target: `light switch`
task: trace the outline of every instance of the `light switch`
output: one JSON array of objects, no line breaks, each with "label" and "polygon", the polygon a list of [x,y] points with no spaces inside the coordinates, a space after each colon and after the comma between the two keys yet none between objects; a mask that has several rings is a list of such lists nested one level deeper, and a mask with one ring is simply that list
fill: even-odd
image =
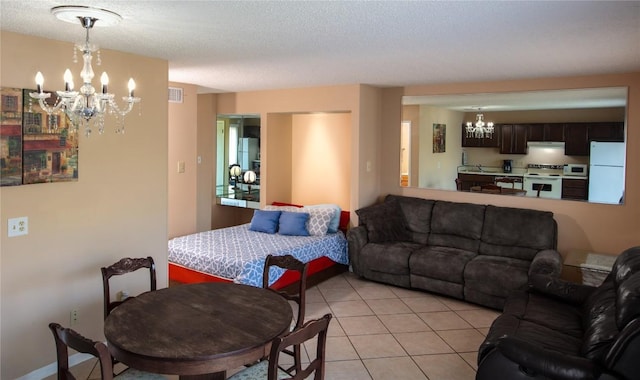
[{"label": "light switch", "polygon": [[184,173],[185,171],[185,162],[183,161],[178,161],[178,173]]},{"label": "light switch", "polygon": [[8,219],[8,237],[12,237],[26,235],[28,234],[28,217],[20,217]]}]

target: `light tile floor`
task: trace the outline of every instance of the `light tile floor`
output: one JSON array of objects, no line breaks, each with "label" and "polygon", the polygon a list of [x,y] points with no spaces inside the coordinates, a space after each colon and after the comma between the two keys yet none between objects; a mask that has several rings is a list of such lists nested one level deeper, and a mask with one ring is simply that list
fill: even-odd
[{"label": "light tile floor", "polygon": [[[350,273],[344,273],[309,289],[307,293],[307,319],[318,318],[327,313],[332,313],[334,317],[330,323],[326,351],[326,380],[421,380],[471,380],[475,378],[477,351],[494,319],[499,315],[497,311],[430,293],[399,288],[364,280]],[[78,366],[78,378],[96,379],[100,375],[94,368],[96,363],[92,361]],[[311,341],[306,347],[313,349],[315,342]],[[309,358],[303,352],[303,362]]]}]

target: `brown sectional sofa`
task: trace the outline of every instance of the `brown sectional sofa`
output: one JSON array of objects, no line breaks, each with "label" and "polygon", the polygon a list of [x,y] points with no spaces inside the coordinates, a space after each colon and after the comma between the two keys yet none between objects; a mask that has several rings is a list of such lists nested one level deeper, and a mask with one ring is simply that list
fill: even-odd
[{"label": "brown sectional sofa", "polygon": [[357,210],[360,225],[350,229],[347,235],[351,265],[353,272],[367,279],[403,287],[421,289],[446,295],[501,310],[505,300],[513,290],[526,288],[533,274],[558,278],[562,267],[561,256],[556,250],[557,240],[557,225],[551,212],[476,204],[450,202],[393,195],[388,195],[383,202]]}]

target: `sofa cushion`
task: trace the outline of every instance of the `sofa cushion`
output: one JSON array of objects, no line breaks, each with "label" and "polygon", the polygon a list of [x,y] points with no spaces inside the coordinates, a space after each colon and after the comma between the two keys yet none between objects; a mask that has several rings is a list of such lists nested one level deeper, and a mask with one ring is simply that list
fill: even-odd
[{"label": "sofa cushion", "polygon": [[385,201],[396,201],[399,205],[405,220],[407,229],[409,232],[411,240],[417,243],[426,244],[430,232],[432,211],[435,201],[418,198],[393,195],[388,195],[385,199]]},{"label": "sofa cushion", "polygon": [[413,251],[421,247],[420,245],[414,243],[404,242],[390,243],[369,243],[362,248],[360,259],[360,265],[370,270],[394,274],[409,274],[409,258]]},{"label": "sofa cushion", "polygon": [[464,283],[463,274],[465,266],[476,255],[475,253],[454,248],[442,247],[424,247],[414,252],[409,259],[410,273],[413,274],[456,283],[460,284]]},{"label": "sofa cushion", "polygon": [[485,212],[484,226],[481,237],[482,241],[479,250],[479,254],[512,257],[531,261],[538,251],[546,249],[555,249],[557,241],[557,225],[551,212],[526,209],[503,207],[488,205]]},{"label": "sofa cushion", "polygon": [[493,323],[485,340],[479,348],[479,358],[484,357],[491,348],[495,346],[496,342],[502,337],[507,336],[521,339],[540,347],[565,354],[574,355],[579,355],[581,343],[581,339],[530,321],[524,320],[510,314],[501,314]]},{"label": "sofa cushion", "polygon": [[581,339],[584,333],[582,322],[581,308],[561,300],[544,295],[534,291],[524,291],[516,293],[517,296],[508,297],[504,305],[503,313],[513,315],[517,317]]},{"label": "sofa cushion", "polygon": [[479,255],[467,263],[464,272],[465,287],[470,287],[478,291],[496,296],[507,297],[513,290],[526,288],[528,283],[528,276],[529,262],[527,261],[504,257],[483,256]]},{"label": "sofa cushion", "polygon": [[355,211],[359,218],[359,223],[366,226],[368,233],[368,239],[370,242],[377,243],[400,241],[409,241],[409,235],[406,229],[406,224],[399,205],[396,200],[390,200],[384,202],[363,208]]},{"label": "sofa cushion", "polygon": [[456,248],[474,253],[478,251],[484,218],[485,205],[437,201],[433,207],[431,227],[431,233],[428,240],[429,246],[439,246],[452,248]]}]

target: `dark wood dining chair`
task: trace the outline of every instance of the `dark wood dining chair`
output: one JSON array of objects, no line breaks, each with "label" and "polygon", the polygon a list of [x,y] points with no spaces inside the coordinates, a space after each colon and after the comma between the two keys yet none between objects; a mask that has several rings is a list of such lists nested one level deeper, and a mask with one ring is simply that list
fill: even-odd
[{"label": "dark wood dining chair", "polygon": [[[246,380],[263,379],[272,380],[283,379],[300,380],[308,377],[314,372],[313,380],[323,380],[324,378],[326,343],[328,327],[332,316],[331,314],[326,314],[321,318],[309,321],[297,329],[290,333],[275,338],[272,342],[268,361],[263,361],[250,367],[243,369],[232,376],[227,380]],[[278,366],[280,355],[286,347],[295,346],[299,346],[305,342],[310,340],[317,336],[316,355],[304,368],[301,368],[294,373],[287,373]]]},{"label": "dark wood dining chair", "polygon": [[57,323],[50,323],[49,327],[53,334],[56,346],[57,364],[57,376],[58,380],[74,380],[76,379],[69,367],[68,352],[70,348],[80,353],[90,354],[97,358],[100,365],[101,380],[110,380],[114,379],[121,380],[131,379],[150,380],[166,380],[167,378],[161,375],[145,372],[131,368],[126,369],[117,375],[114,375],[111,357],[107,347],[104,343],[91,340],[83,336],[74,330],[69,328],[65,328]]},{"label": "dark wood dining chair", "polygon": [[156,281],[156,273],[154,259],[150,256],[145,258],[124,258],[109,266],[101,268],[103,282],[104,302],[104,318],[106,319],[111,311],[131,297],[120,301],[114,300],[112,302],[110,292],[109,281],[112,277],[126,274],[145,268],[149,269],[150,287],[151,291],[156,290],[157,286]]},{"label": "dark wood dining chair", "polygon": [[[307,270],[308,272],[308,263],[303,263],[290,255],[278,256],[268,255],[265,260],[263,275],[263,288],[276,292],[289,301],[294,301],[297,305],[297,316],[294,321],[290,330],[293,331],[299,328],[303,325],[305,317]],[[276,290],[269,286],[269,270],[272,266],[276,266],[286,270],[298,271],[299,278],[296,289],[293,292],[287,289],[281,290]],[[283,352],[292,356],[294,360],[293,366],[285,369],[288,373],[294,369],[297,371],[301,368],[301,348],[299,344],[293,346],[293,350],[287,349],[283,350]]]},{"label": "dark wood dining chair", "polygon": [[512,189],[515,188],[515,183],[518,182],[515,178],[505,177],[496,177],[494,181],[495,184],[498,185],[501,183],[510,183]]}]

